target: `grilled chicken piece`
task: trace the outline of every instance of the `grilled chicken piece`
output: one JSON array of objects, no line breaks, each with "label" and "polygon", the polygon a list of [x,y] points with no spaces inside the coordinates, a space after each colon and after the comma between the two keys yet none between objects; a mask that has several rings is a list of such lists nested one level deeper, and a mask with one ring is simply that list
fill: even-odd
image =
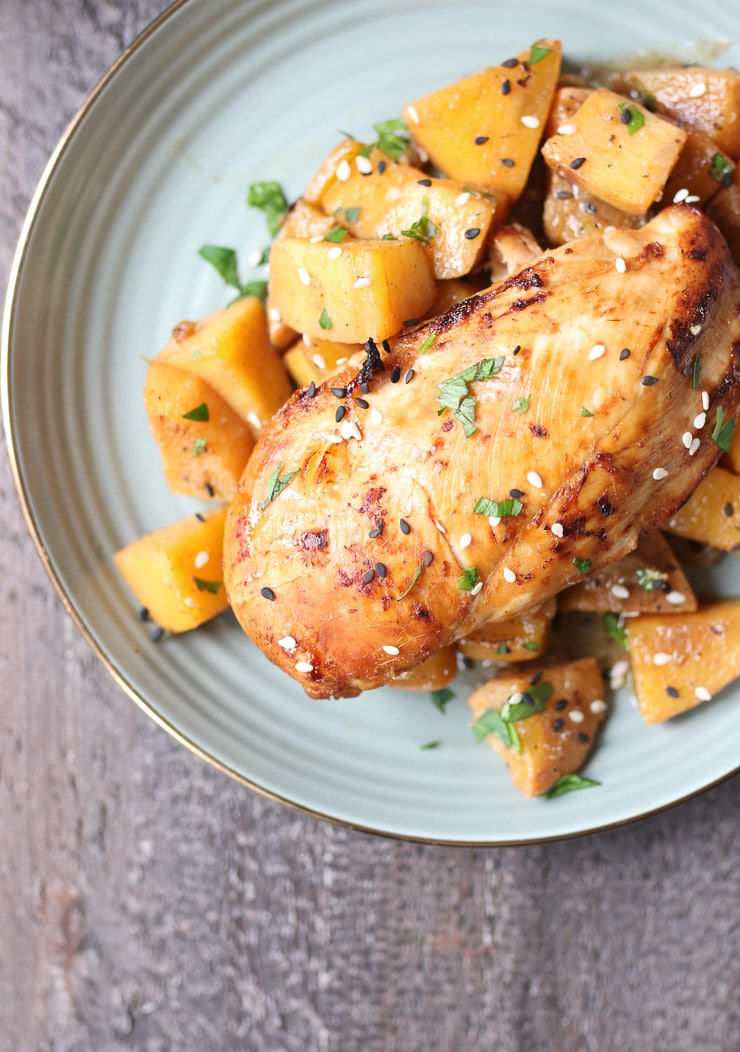
[{"label": "grilled chicken piece", "polygon": [[[733,418],[740,396],[737,359],[740,346],[740,275],[717,229],[697,209],[672,205],[641,230],[615,230],[550,251],[528,268],[397,339],[390,353],[369,348],[364,365],[356,358],[315,393],[299,390],[267,426],[249,462],[227,519],[224,570],[228,595],[238,620],[260,648],[316,697],[351,695],[380,685],[491,620],[511,617],[541,603],[581,578],[633,549],[641,533],[657,526],[684,501],[721,454],[712,436],[716,421]],[[479,506],[482,497],[500,504]]]}]

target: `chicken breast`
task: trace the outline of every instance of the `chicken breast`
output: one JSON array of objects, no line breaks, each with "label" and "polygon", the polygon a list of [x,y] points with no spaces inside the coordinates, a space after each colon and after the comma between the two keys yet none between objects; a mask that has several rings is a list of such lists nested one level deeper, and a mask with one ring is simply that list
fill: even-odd
[{"label": "chicken breast", "polygon": [[355,358],[327,387],[299,390],[267,426],[247,466],[227,519],[224,574],[229,600],[241,625],[259,647],[315,697],[353,695],[382,684],[483,623],[525,611],[634,548],[641,533],[657,526],[683,502],[719,457],[715,428],[733,418],[739,399],[740,275],[719,232],[701,212],[685,205],[669,207],[641,230],[613,231],[547,252],[533,265],[378,349],[369,341],[364,362]]}]

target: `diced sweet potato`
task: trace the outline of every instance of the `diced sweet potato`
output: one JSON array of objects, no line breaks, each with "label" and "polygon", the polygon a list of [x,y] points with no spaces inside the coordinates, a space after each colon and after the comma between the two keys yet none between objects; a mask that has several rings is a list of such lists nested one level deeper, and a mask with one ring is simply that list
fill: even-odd
[{"label": "diced sweet potato", "polygon": [[255,438],[266,422],[290,396],[291,385],[281,359],[269,342],[264,308],[257,297],[243,297],[225,308],[194,322],[183,322],[174,329],[171,341],[157,354],[157,360],[170,364],[204,379],[233,409],[248,424]]},{"label": "diced sweet potato", "polygon": [[457,674],[457,667],[455,646],[451,645],[443,648],[418,665],[390,681],[389,685],[395,688],[423,691],[439,690],[453,681]]},{"label": "diced sweet potato", "polygon": [[[504,717],[516,705],[511,723],[514,729],[513,745],[492,732],[487,735],[488,741],[507,763],[513,784],[528,797],[536,796],[546,792],[564,775],[577,772],[584,764],[592,748],[595,735],[608,709],[604,699],[604,683],[598,663],[592,657],[562,664],[539,667],[534,677],[529,672],[489,681],[471,695],[469,701],[477,724],[490,708]],[[533,700],[532,715],[519,715],[527,709],[527,695]]]},{"label": "diced sweet potato", "polygon": [[364,344],[370,336],[379,341],[394,335],[401,329],[404,321],[423,316],[436,297],[436,285],[423,245],[415,239],[386,240],[380,239],[357,240],[339,245],[287,237],[275,242],[271,251],[270,279],[274,301],[283,318],[291,327],[312,337],[335,341]]},{"label": "diced sweet potato", "polygon": [[731,183],[734,164],[728,156],[717,150],[716,144],[704,133],[691,128],[686,128],[687,137],[686,142],[666,184],[660,206],[665,207],[674,202],[688,199],[690,203],[695,203],[704,209],[723,187]]},{"label": "diced sweet potato", "polygon": [[715,142],[718,148],[733,158],[740,158],[740,73],[733,69],[713,69],[698,67],[685,67],[635,71],[622,75],[618,81],[620,90],[635,91],[660,110],[703,132]]},{"label": "diced sweet potato", "polygon": [[668,532],[730,552],[740,552],[740,476],[720,467],[715,467],[702,481],[689,499],[667,522],[663,528]]},{"label": "diced sweet potato", "polygon": [[560,175],[583,187],[600,199],[631,215],[643,216],[661,194],[686,140],[686,133],[681,129],[605,88],[599,88],[589,95],[573,116],[566,133],[561,129],[545,142],[542,152],[548,165]]},{"label": "diced sweet potato", "polygon": [[647,615],[628,620],[626,626],[637,698],[645,723],[661,722],[708,700],[740,675],[740,600],[724,600],[708,604],[682,618],[659,615]]},{"label": "diced sweet potato", "polygon": [[552,622],[558,607],[554,598],[538,608],[504,621],[492,622],[458,642],[458,648],[464,656],[479,660],[491,660],[505,662],[540,660],[548,645]]},{"label": "diced sweet potato", "polygon": [[149,364],[144,391],[144,402],[153,436],[162,454],[165,477],[168,485],[173,492],[201,498],[209,497],[227,501],[233,497],[237,484],[254,446],[254,440],[247,424],[203,378],[163,361],[155,360]]},{"label": "diced sweet potato", "polygon": [[697,609],[696,597],[679,563],[666,540],[659,531],[654,531],[642,537],[636,549],[624,558],[607,566],[560,594],[558,602],[561,610],[593,611],[599,613],[613,612],[626,614],[643,613],[683,613]]},{"label": "diced sweet potato", "polygon": [[404,107],[404,117],[414,141],[429,157],[434,165],[450,177],[505,196],[511,203],[519,197],[527,180],[547,118],[560,71],[561,47],[559,40],[543,40],[505,64],[491,67],[423,97]]},{"label": "diced sweet potato", "polygon": [[297,386],[306,388],[312,381],[317,385],[329,378],[344,364],[349,357],[361,349],[361,345],[312,339],[307,336],[298,340],[284,355],[285,366]]},{"label": "diced sweet potato", "polygon": [[225,506],[176,522],[142,537],[115,553],[114,562],[139,602],[153,621],[163,629],[177,633],[195,628],[224,610],[228,605],[222,578],[223,535],[226,512]]}]

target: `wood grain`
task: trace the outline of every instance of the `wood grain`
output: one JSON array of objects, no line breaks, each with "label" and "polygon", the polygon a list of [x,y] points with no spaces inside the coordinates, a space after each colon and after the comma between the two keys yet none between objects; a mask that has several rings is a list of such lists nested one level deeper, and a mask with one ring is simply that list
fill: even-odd
[{"label": "wood grain", "polygon": [[[463,850],[418,846],[369,837],[307,819],[242,789],[177,746],[127,699],[97,663],[56,600],[25,530],[5,457],[0,472],[3,529],[0,536],[0,1051],[251,1050],[255,1052],[495,1050],[511,1052],[538,1050],[734,1050],[740,1047],[740,906],[738,890],[740,779],[735,779],[669,813],[618,831],[568,843],[503,850]],[[4,288],[23,214],[46,159],[76,105],[116,55],[164,5],[150,0],[2,0],[0,23],[0,271]]]}]

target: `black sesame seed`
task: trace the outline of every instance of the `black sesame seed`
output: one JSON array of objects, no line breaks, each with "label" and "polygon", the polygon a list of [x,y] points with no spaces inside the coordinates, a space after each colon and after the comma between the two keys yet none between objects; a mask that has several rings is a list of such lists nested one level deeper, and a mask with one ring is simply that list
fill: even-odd
[{"label": "black sesame seed", "polygon": [[670,697],[675,698],[679,698],[679,690],[672,686],[666,686],[666,692]]},{"label": "black sesame seed", "polygon": [[514,159],[506,157],[501,159],[501,164],[508,168],[513,168],[516,163]]},{"label": "black sesame seed", "polygon": [[208,482],[205,483],[205,488],[207,492],[209,497],[214,497],[215,493],[213,486]]},{"label": "black sesame seed", "polygon": [[365,573],[362,578],[362,583],[367,585],[367,584],[371,583],[375,575],[375,570],[371,568],[367,571]]},{"label": "black sesame seed", "polygon": [[426,550],[422,556],[422,560],[425,566],[428,567],[430,566],[434,559],[434,554],[430,550]]},{"label": "black sesame seed", "polygon": [[423,178],[416,181],[420,185],[428,187],[432,185],[431,179],[427,178]]},{"label": "black sesame seed", "polygon": [[366,399],[362,398],[356,397],[354,401],[356,406],[362,409],[366,409],[369,408],[369,403]]},{"label": "black sesame seed", "polygon": [[631,121],[632,117],[632,112],[630,108],[626,106],[624,106],[621,111],[620,116],[620,122],[626,125]]},{"label": "black sesame seed", "polygon": [[562,698],[555,703],[554,707],[557,711],[561,711],[565,709],[568,704],[568,699]]},{"label": "black sesame seed", "polygon": [[376,563],[374,568],[375,572],[379,578],[383,579],[386,577],[387,571],[386,567],[382,562]]},{"label": "black sesame seed", "polygon": [[347,410],[345,406],[339,406],[336,411],[335,416],[336,423],[340,423],[346,414]]},{"label": "black sesame seed", "polygon": [[554,720],[552,725],[552,729],[556,732],[558,732],[562,730],[566,722],[561,718],[557,718],[559,719]]},{"label": "black sesame seed", "polygon": [[727,517],[731,517],[734,513],[734,509],[732,504],[728,502],[724,506],[724,513]]},{"label": "black sesame seed", "polygon": [[474,142],[475,145],[482,145],[489,141],[490,136],[484,135],[480,135],[475,137]]},{"label": "black sesame seed", "polygon": [[150,614],[148,608],[142,607],[139,612],[139,621],[146,622],[150,620]]},{"label": "black sesame seed", "polygon": [[330,387],[331,393],[340,399],[346,397],[347,393],[347,389],[344,387]]},{"label": "black sesame seed", "polygon": [[374,539],[381,535],[383,531],[383,524],[381,523],[369,532],[368,536]]},{"label": "black sesame seed", "polygon": [[390,374],[390,379],[391,383],[396,383],[400,380],[401,371],[400,366],[395,366],[392,370]]},{"label": "black sesame seed", "polygon": [[595,215],[597,211],[596,205],[592,202],[588,201],[584,201],[581,206],[583,212],[589,215]]},{"label": "black sesame seed", "polygon": [[366,381],[364,381],[359,384],[359,388],[363,394],[369,394],[369,383]]},{"label": "black sesame seed", "polygon": [[270,601],[275,601],[275,593],[271,588],[267,587],[263,587],[260,591],[261,596],[266,599]]},{"label": "black sesame seed", "polygon": [[408,370],[405,377],[405,383],[409,384],[415,375],[415,371],[413,368]]},{"label": "black sesame seed", "polygon": [[403,327],[413,327],[419,323],[420,319],[418,318],[413,318],[405,320],[401,323]]},{"label": "black sesame seed", "polygon": [[388,163],[384,160],[380,160],[377,165],[377,172],[382,175],[386,169]]},{"label": "black sesame seed", "polygon": [[197,519],[201,522],[205,522],[206,520],[205,516],[200,512],[196,512],[195,515],[196,519]]},{"label": "black sesame seed", "polygon": [[556,199],[561,200],[571,199],[574,196],[572,192],[565,190],[560,190],[555,193]]},{"label": "black sesame seed", "polygon": [[645,375],[641,380],[641,384],[645,386],[651,386],[658,383],[658,378],[650,375]]},{"label": "black sesame seed", "polygon": [[402,518],[399,521],[399,525],[402,533],[406,535],[410,534],[411,528],[407,521]]},{"label": "black sesame seed", "polygon": [[524,496],[524,492],[517,488],[513,488],[509,490],[509,496],[513,498],[518,499]]},{"label": "black sesame seed", "polygon": [[525,691],[521,695],[521,702],[529,706],[530,707],[534,707],[535,701],[531,694]]},{"label": "black sesame seed", "polygon": [[583,732],[578,732],[577,737],[578,741],[582,743],[589,743],[590,739],[589,735]]},{"label": "black sesame seed", "polygon": [[511,84],[508,79],[504,79],[501,84],[500,93],[504,95],[508,95],[511,90]]},{"label": "black sesame seed", "polygon": [[317,388],[315,382],[312,380],[309,385],[306,392],[307,397],[311,398],[315,397]]},{"label": "black sesame seed", "polygon": [[153,630],[150,637],[152,642],[159,642],[163,638],[165,634],[165,630],[160,626],[156,626]]},{"label": "black sesame seed", "polygon": [[512,352],[514,356],[518,355],[521,349],[521,345],[516,345]]},{"label": "black sesame seed", "polygon": [[621,361],[625,360],[630,357],[631,351],[627,348],[623,348],[620,352],[619,356],[619,360]]},{"label": "black sesame seed", "polygon": [[501,63],[502,67],[507,69],[516,67],[518,64],[518,58],[510,58]]},{"label": "black sesame seed", "polygon": [[531,676],[529,683],[532,687],[538,684],[542,678],[543,673],[541,669]]},{"label": "black sesame seed", "polygon": [[388,340],[386,339],[382,341],[382,347],[385,353],[391,353],[391,346]]},{"label": "black sesame seed", "polygon": [[576,170],[583,166],[586,161],[586,157],[577,157],[571,161],[569,166],[572,170]]},{"label": "black sesame seed", "polygon": [[471,240],[477,238],[480,234],[480,228],[469,228],[465,230],[464,235],[466,239]]}]

